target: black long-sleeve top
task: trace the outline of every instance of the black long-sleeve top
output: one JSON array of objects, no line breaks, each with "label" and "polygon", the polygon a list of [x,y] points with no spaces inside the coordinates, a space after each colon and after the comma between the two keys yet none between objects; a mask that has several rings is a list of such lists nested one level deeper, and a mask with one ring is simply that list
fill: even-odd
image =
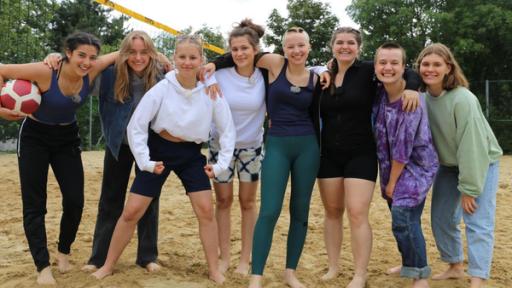
[{"label": "black long-sleeve top", "polygon": [[[372,130],[371,117],[372,108],[377,92],[378,79],[376,80],[373,62],[356,60],[346,72],[341,87],[335,87],[333,94],[331,87],[321,93],[319,103],[319,108],[322,125],[321,139],[322,147],[322,153],[328,153],[360,151],[362,149],[368,149],[375,150],[375,142]],[[405,76],[407,82],[406,89],[417,90],[421,81],[418,75],[410,69],[406,69]]]}]

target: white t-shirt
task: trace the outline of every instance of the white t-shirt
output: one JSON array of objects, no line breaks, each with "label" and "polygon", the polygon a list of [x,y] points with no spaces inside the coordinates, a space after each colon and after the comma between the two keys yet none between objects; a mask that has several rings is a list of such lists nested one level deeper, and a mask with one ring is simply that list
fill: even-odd
[{"label": "white t-shirt", "polygon": [[[241,75],[236,72],[235,67],[221,69],[216,72],[215,76],[220,87],[223,95],[229,105],[231,113],[236,129],[236,148],[255,148],[260,147],[263,140],[263,124],[266,110],[265,101],[265,86],[264,79],[260,70],[256,68],[250,77],[246,77]],[[212,126],[212,138],[217,142],[219,138],[217,127],[214,123]]]}]

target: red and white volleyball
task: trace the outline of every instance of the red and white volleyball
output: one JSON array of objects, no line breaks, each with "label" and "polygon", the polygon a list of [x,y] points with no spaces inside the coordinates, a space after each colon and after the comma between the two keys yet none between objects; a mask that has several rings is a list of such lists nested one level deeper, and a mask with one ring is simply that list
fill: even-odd
[{"label": "red and white volleyball", "polygon": [[16,80],[11,80],[5,83],[2,88],[0,98],[2,107],[15,111],[20,112],[27,114],[31,114],[37,110],[40,104],[41,100],[41,95],[37,86],[31,82],[26,80],[18,79]]}]

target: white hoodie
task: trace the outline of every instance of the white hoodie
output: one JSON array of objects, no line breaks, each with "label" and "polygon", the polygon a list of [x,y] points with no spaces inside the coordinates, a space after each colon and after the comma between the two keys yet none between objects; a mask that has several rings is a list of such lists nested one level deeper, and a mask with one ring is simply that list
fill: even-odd
[{"label": "white hoodie", "polygon": [[165,78],[149,90],[142,98],[129,122],[127,129],[128,142],[133,155],[140,170],[153,172],[156,162],[150,160],[148,144],[148,125],[157,134],[164,130],[174,136],[189,142],[203,143],[208,140],[211,124],[214,123],[220,135],[220,145],[219,160],[213,166],[213,170],[216,176],[227,169],[233,154],[236,136],[235,128],[227,101],[220,96],[213,100],[205,93],[205,85],[199,81],[193,90],[183,88],[177,80],[175,70],[166,74]]}]

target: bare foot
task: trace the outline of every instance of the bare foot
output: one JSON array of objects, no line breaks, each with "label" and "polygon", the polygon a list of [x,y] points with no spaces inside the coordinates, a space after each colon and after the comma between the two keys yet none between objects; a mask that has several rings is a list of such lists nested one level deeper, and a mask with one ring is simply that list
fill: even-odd
[{"label": "bare foot", "polygon": [[249,271],[250,267],[249,263],[242,262],[241,261],[235,271],[235,273],[236,273],[240,274],[244,276],[248,276],[249,275]]},{"label": "bare foot", "polygon": [[432,276],[432,280],[438,280],[455,279],[459,279],[465,277],[464,272],[462,264],[450,264],[449,268],[444,272],[436,275]]},{"label": "bare foot", "polygon": [[412,288],[429,288],[429,285],[427,280],[425,279],[416,279],[412,281],[414,282],[413,283]]},{"label": "bare foot", "polygon": [[113,274],[113,271],[108,269],[103,267],[100,268],[95,272],[91,274],[94,277],[99,280],[103,280],[102,279]]},{"label": "bare foot", "polygon": [[391,275],[399,274],[401,271],[402,266],[400,265],[398,266],[397,266],[390,268],[386,271],[386,274]]},{"label": "bare foot", "polygon": [[291,269],[286,269],[284,275],[284,280],[287,285],[292,288],[304,288],[307,287],[303,285],[297,278],[295,274],[295,270]]},{"label": "bare foot", "polygon": [[219,261],[218,268],[220,273],[224,274],[229,268],[229,261],[223,260],[224,259],[219,259]]},{"label": "bare foot", "polygon": [[364,288],[366,287],[366,283],[367,277],[365,276],[354,275],[353,279],[351,281],[346,287],[347,288]]},{"label": "bare foot", "polygon": [[37,278],[37,283],[40,285],[55,285],[56,283],[51,271],[51,267],[49,266],[39,272]]},{"label": "bare foot", "polygon": [[85,265],[81,268],[81,271],[86,272],[93,272],[97,270],[98,269],[95,265],[89,264]]},{"label": "bare foot", "polygon": [[219,272],[217,273],[210,273],[209,278],[209,279],[213,281],[217,284],[222,284],[225,280],[225,278],[223,274]]},{"label": "bare foot", "polygon": [[329,268],[328,272],[321,277],[321,280],[325,281],[333,279],[337,277],[338,276],[338,272],[337,268]]},{"label": "bare foot", "polygon": [[470,288],[479,288],[484,287],[485,281],[484,279],[477,277],[471,277],[471,281]]},{"label": "bare foot", "polygon": [[74,267],[70,264],[69,259],[69,255],[64,254],[59,252],[57,255],[57,263],[58,269],[60,273],[65,273],[70,271]]},{"label": "bare foot", "polygon": [[159,272],[157,271],[161,270],[161,266],[158,264],[154,262],[151,262],[147,264],[146,267],[145,267],[148,272]]},{"label": "bare foot", "polygon": [[262,288],[262,275],[252,275],[250,280],[250,284],[249,284],[248,288]]}]

